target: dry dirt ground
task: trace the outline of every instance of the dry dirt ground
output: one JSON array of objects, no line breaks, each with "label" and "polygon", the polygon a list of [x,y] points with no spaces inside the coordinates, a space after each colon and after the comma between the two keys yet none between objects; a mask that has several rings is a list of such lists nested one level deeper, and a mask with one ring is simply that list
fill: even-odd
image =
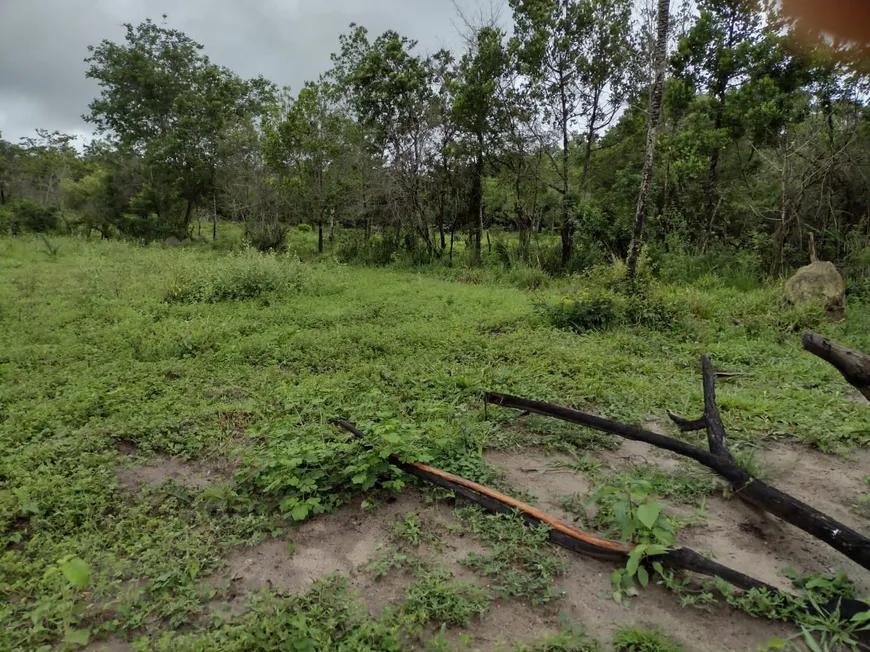
[{"label": "dry dirt ground", "polygon": [[[399,568],[378,581],[363,567],[389,542],[391,524],[412,512],[422,524],[439,525],[440,542],[420,544],[419,555],[429,563],[448,570],[456,580],[488,583],[459,562],[470,553],[484,551],[487,546],[461,530],[449,503],[427,501],[423,491],[409,486],[398,495],[386,497],[372,510],[365,512],[357,501],[330,515],[314,518],[280,537],[228,555],[225,570],[204,581],[218,591],[212,607],[229,618],[245,609],[247,595],[267,587],[280,592],[303,592],[316,580],[333,573],[343,573],[373,615],[400,601],[412,574]],[[466,631],[454,630],[447,637],[458,646],[478,650],[494,650],[533,640],[562,629],[564,619],[581,626],[606,647],[617,627],[626,624],[658,627],[690,650],[750,650],[774,637],[794,633],[788,626],[755,619],[722,605],[708,612],[680,607],[675,596],[659,586],[652,586],[624,606],[612,601],[609,578],[613,565],[557,549],[567,562],[569,571],[554,586],[565,595],[546,607],[535,608],[519,600],[495,600],[487,612]],[[842,568],[857,585],[861,595],[870,593],[866,573],[828,547],[790,526],[717,493],[706,500],[706,520],[679,532],[678,543],[714,555],[718,561],[785,589],[790,583],[782,574],[783,569],[831,574]],[[798,445],[777,442],[758,452],[771,483],[864,533],[869,522],[853,508],[868,491],[865,473],[870,454],[861,451],[850,458],[823,454]],[[573,518],[560,507],[564,495],[590,496],[595,484],[583,474],[564,469],[567,458],[533,449],[489,452],[486,460],[503,471],[507,483],[534,496],[536,505],[568,522]],[[121,484],[129,490],[171,478],[191,488],[200,488],[222,474],[200,467],[157,456],[142,466],[123,461],[123,450],[117,473]],[[590,454],[605,470],[622,471],[633,465],[650,464],[672,473],[686,462],[641,443],[624,442],[618,450]],[[102,643],[89,649],[124,650],[123,644]],[[289,542],[295,543],[294,553],[287,552]],[[473,634],[470,644],[462,635]]]}]

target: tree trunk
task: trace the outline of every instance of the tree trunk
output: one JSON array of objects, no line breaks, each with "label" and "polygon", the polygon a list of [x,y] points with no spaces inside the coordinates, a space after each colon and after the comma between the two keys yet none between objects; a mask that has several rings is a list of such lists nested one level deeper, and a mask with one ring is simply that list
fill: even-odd
[{"label": "tree trunk", "polygon": [[334,214],[335,212],[333,208],[330,212],[330,218],[329,241],[329,245],[331,249],[334,248],[335,232],[335,219]]},{"label": "tree trunk", "polygon": [[323,227],[323,223],[322,218],[318,223],[318,253],[323,255],[324,249],[324,240]]},{"label": "tree trunk", "polygon": [[444,225],[446,206],[446,194],[442,185],[439,195],[439,203],[438,226],[440,240],[440,244],[442,252],[446,247]]},{"label": "tree trunk", "polygon": [[656,49],[655,54],[655,77],[651,97],[647,139],[641,187],[636,210],[635,221],[627,272],[629,280],[633,280],[635,276],[643,229],[646,217],[647,206],[652,179],[658,129],[660,121],[666,69],[668,28],[669,22],[669,0],[659,0],[658,4]]},{"label": "tree trunk", "polygon": [[592,111],[589,124],[587,129],[583,164],[581,176],[580,187],[581,192],[585,190],[587,177],[591,159],[592,143],[595,133],[595,124],[597,119],[598,107],[600,96],[600,89],[596,89],[593,96]]},{"label": "tree trunk", "polygon": [[212,233],[213,237],[213,241],[216,241],[217,237],[217,230],[218,216],[216,206],[216,198],[213,193],[213,228]]},{"label": "tree trunk", "polygon": [[475,258],[476,262],[481,259],[481,254],[483,231],[483,174],[484,168],[483,133],[477,133],[477,149],[473,175],[470,206],[469,207],[469,215],[472,226],[472,235]]},{"label": "tree trunk", "polygon": [[562,244],[561,263],[563,268],[567,267],[573,251],[573,226],[571,222],[568,197],[569,189],[568,175],[569,165],[569,143],[567,99],[564,84],[564,80],[560,80],[562,84],[561,95],[562,125],[561,123],[562,139],[562,223],[561,240]]},{"label": "tree trunk", "polygon": [[[704,217],[707,231],[705,235],[704,244],[705,249],[712,230],[716,207],[716,191],[718,171],[718,167],[720,159],[720,149],[717,145],[711,152],[710,160],[707,179],[705,185],[705,194]],[[720,97],[714,121],[714,131],[718,132],[722,125],[724,105],[724,98]]]},{"label": "tree trunk", "polygon": [[194,202],[188,199],[186,206],[185,214],[184,217],[185,235],[189,235],[189,229],[193,211],[194,209]]}]

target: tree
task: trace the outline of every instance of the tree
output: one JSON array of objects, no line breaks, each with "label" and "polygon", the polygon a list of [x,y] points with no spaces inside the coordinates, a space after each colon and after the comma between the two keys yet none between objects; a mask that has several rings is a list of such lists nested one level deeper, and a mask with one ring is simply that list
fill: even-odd
[{"label": "tree", "polygon": [[706,96],[706,111],[710,119],[709,132],[703,136],[710,153],[704,187],[703,208],[705,241],[709,238],[716,215],[717,197],[717,185],[722,149],[739,136],[742,125],[738,112],[731,111],[737,88],[749,73],[761,34],[762,16],[758,0],[699,0],[700,14],[695,24],[681,41],[674,57],[675,75]]},{"label": "tree", "polygon": [[649,193],[652,180],[654,160],[665,85],[670,0],[658,0],[656,42],[654,62],[655,75],[650,100],[650,110],[642,180],[635,216],[635,222],[628,265],[628,278],[631,282],[635,276],[642,232],[646,216]]},{"label": "tree", "polygon": [[473,48],[463,56],[460,62],[455,88],[455,96],[451,117],[464,137],[462,145],[472,159],[471,185],[468,218],[469,225],[473,225],[473,242],[476,259],[480,259],[481,254],[483,227],[483,204],[484,170],[488,147],[498,135],[501,107],[498,95],[499,84],[508,67],[508,56],[504,46],[504,32],[496,27],[483,27],[474,35]]},{"label": "tree", "polygon": [[[222,131],[264,102],[272,93],[272,85],[261,79],[246,82],[225,68],[212,64],[202,52],[203,47],[182,33],[147,20],[136,27],[126,23],[125,43],[119,44],[106,40],[89,48],[87,77],[96,80],[101,88],[101,95],[91,103],[85,119],[95,125],[98,133],[110,135],[119,148],[141,157],[148,173],[143,182],[145,209],[157,214],[163,234],[185,235],[188,231],[195,206],[213,191],[217,161],[217,148]],[[183,215],[178,216],[176,205],[179,201],[184,205]]]},{"label": "tree", "polygon": [[425,58],[414,54],[417,43],[392,31],[387,31],[372,42],[364,28],[352,25],[352,33],[341,36],[341,53],[334,56],[335,69],[334,73],[347,93],[349,102],[360,124],[371,134],[373,148],[383,154],[387,164],[383,171],[388,177],[388,200],[395,223],[401,229],[405,214],[411,214],[416,233],[423,241],[429,256],[438,255],[430,234],[423,182],[431,152],[435,129],[433,110],[436,63],[433,57]]},{"label": "tree", "polygon": [[574,225],[572,221],[572,198],[570,194],[570,139],[572,126],[581,113],[581,78],[579,72],[583,55],[583,42],[588,37],[593,17],[590,12],[591,4],[582,0],[509,0],[514,14],[515,32],[512,46],[518,50],[520,71],[527,77],[530,92],[537,102],[545,118],[554,130],[558,139],[561,155],[558,163],[546,143],[541,146],[550,158],[558,177],[557,183],[549,185],[561,194],[561,215],[562,265],[567,267],[573,248]]},{"label": "tree", "polygon": [[[267,131],[267,159],[272,167],[280,172],[294,185],[294,189],[302,198],[318,226],[318,251],[323,254],[324,246],[323,227],[328,215],[332,221],[339,202],[338,194],[340,177],[339,159],[347,149],[348,145],[346,136],[348,119],[338,109],[338,90],[326,79],[316,83],[308,81],[295,99],[290,102],[284,117],[275,129]],[[333,241],[333,229],[330,229],[330,245]]]}]

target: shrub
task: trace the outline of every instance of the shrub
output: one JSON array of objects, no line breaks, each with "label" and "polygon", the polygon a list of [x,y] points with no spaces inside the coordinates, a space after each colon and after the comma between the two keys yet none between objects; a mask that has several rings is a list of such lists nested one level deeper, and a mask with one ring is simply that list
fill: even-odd
[{"label": "shrub", "polygon": [[35,200],[24,198],[19,198],[10,202],[7,209],[9,224],[9,228],[13,234],[23,231],[30,231],[40,233],[46,232],[55,228],[57,224],[57,217],[54,211]]},{"label": "shrub", "polygon": [[309,224],[305,223],[301,223],[296,227],[299,232],[308,233],[312,232],[313,231],[313,227]]},{"label": "shrub", "polygon": [[507,276],[507,278],[511,284],[521,289],[528,290],[536,290],[544,288],[549,284],[550,278],[542,269],[523,265],[518,265],[511,268]]},{"label": "shrub", "polygon": [[277,222],[262,222],[258,221],[246,225],[246,237],[251,246],[262,252],[275,251],[280,251],[284,246],[287,235],[287,230],[285,226]]},{"label": "shrub", "polygon": [[557,328],[579,332],[590,330],[603,330],[617,325],[624,320],[625,302],[624,298],[609,290],[598,289],[593,291],[584,291],[574,296],[566,296],[556,304],[543,306],[543,312],[553,326]]},{"label": "shrub", "polygon": [[304,287],[306,280],[305,270],[301,264],[288,258],[270,254],[265,255],[248,250],[227,257],[220,266],[178,276],[172,280],[165,294],[165,300],[170,303],[212,303],[248,300],[272,293],[299,291]]}]

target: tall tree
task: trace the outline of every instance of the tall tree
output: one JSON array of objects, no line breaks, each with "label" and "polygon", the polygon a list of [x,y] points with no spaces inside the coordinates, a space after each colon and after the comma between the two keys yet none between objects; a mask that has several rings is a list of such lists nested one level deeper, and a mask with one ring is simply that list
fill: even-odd
[{"label": "tall tree", "polygon": [[[147,20],[137,26],[126,24],[125,42],[120,44],[105,40],[89,49],[87,77],[96,80],[101,88],[101,95],[91,103],[85,119],[95,125],[98,133],[110,135],[120,148],[142,157],[149,172],[146,196],[168,232],[187,234],[195,206],[212,191],[217,167],[217,150],[221,132],[259,104],[271,93],[272,85],[261,79],[245,81],[227,69],[213,64],[202,52],[203,46],[182,33]],[[180,218],[175,212],[175,203],[180,200],[185,208]]]},{"label": "tall tree", "polygon": [[654,61],[654,79],[650,99],[650,107],[645,156],[641,185],[636,212],[630,254],[628,261],[628,279],[633,280],[635,276],[643,228],[646,217],[648,198],[652,180],[658,130],[661,114],[665,83],[667,52],[670,0],[658,0],[656,38]]},{"label": "tall tree", "polygon": [[481,254],[483,227],[483,195],[485,160],[487,153],[487,145],[497,133],[501,106],[498,95],[499,83],[507,68],[508,59],[504,44],[504,33],[500,29],[487,26],[478,30],[474,36],[472,49],[463,56],[460,62],[452,117],[464,137],[463,144],[471,159],[470,198],[468,220],[472,229],[475,254],[478,260]]},{"label": "tall tree", "polygon": [[729,110],[737,89],[750,72],[754,53],[762,34],[762,16],[759,0],[700,0],[698,20],[682,40],[674,57],[675,75],[689,83],[693,88],[706,95],[711,132],[706,136],[709,150],[709,160],[704,188],[703,207],[705,238],[709,238],[716,213],[718,180],[722,149],[739,135],[741,124],[739,117]]},{"label": "tall tree", "polygon": [[561,196],[561,216],[562,264],[566,267],[572,254],[574,230],[570,175],[570,146],[572,126],[581,113],[582,80],[579,73],[584,54],[583,45],[590,32],[592,22],[591,5],[583,0],[509,0],[514,15],[515,31],[513,46],[518,50],[520,69],[529,81],[530,91],[537,101],[543,114],[556,134],[561,155],[558,161],[552,156],[550,147],[544,146],[543,151],[550,155],[558,177],[557,183],[551,185]]}]

